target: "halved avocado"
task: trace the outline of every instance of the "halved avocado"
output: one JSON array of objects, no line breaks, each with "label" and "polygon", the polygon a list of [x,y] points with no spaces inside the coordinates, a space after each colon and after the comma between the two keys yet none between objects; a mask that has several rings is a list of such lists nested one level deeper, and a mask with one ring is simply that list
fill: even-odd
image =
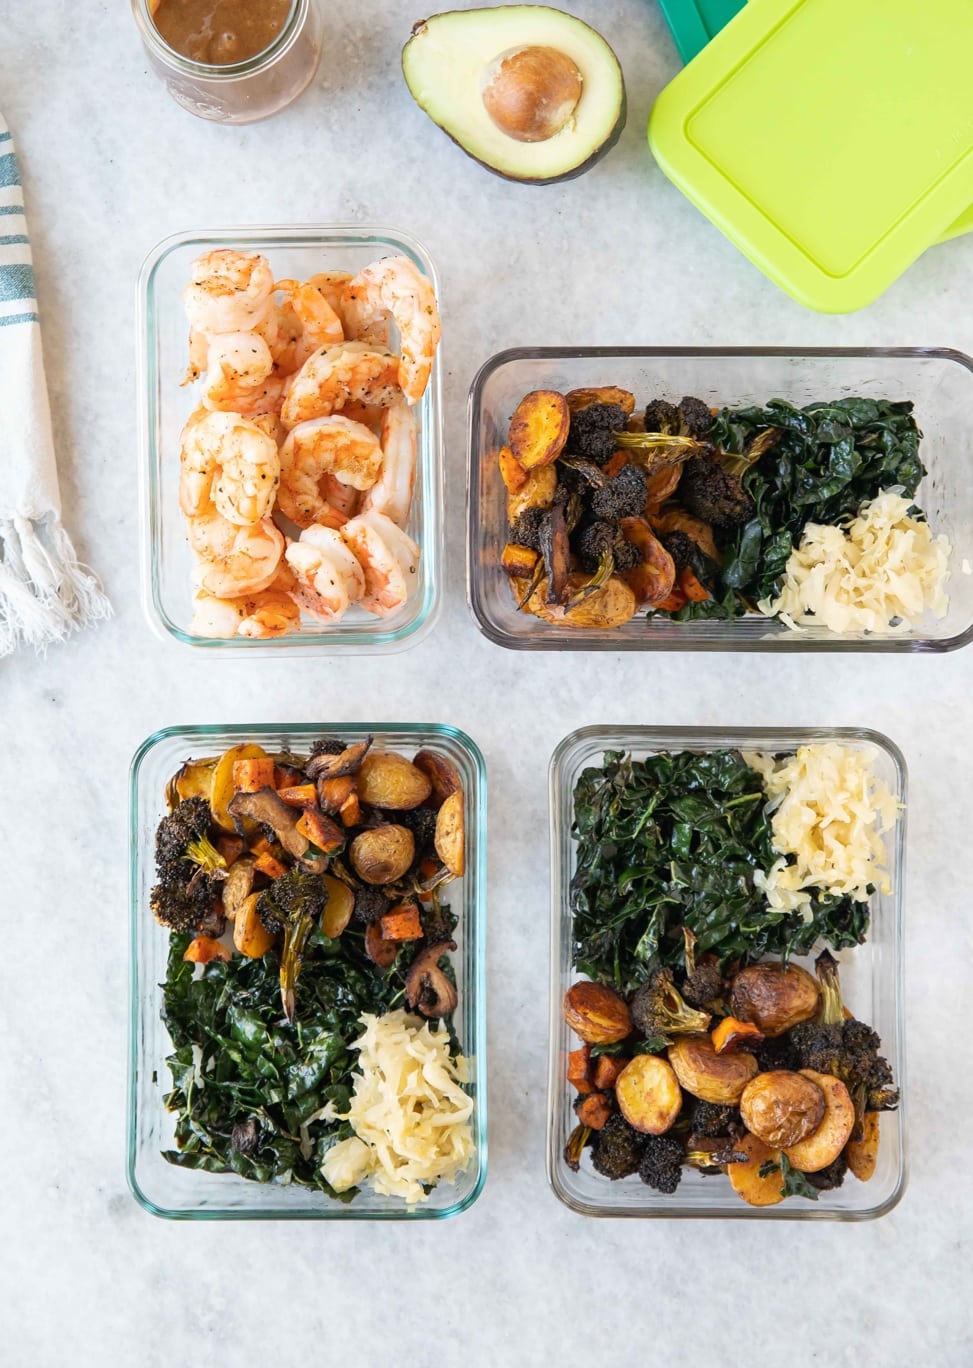
[{"label": "halved avocado", "polygon": [[499,175],[515,181],[540,184],[575,178],[599,160],[615,144],[625,124],[626,102],[623,74],[616,56],[602,36],[580,20],[557,9],[539,5],[508,5],[439,13],[416,24],[401,56],[405,79],[416,102],[465,152]]}]

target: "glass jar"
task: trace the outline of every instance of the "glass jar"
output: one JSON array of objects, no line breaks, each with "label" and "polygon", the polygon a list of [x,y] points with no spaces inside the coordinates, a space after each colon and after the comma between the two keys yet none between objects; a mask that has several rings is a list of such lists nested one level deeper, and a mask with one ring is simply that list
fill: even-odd
[{"label": "glass jar", "polygon": [[172,97],[184,108],[200,117],[224,123],[241,124],[263,119],[281,110],[300,95],[313,78],[320,58],[320,23],[315,0],[294,0],[282,29],[263,51],[246,60],[226,65],[205,64],[183,56],[167,44],[152,21],[153,0],[132,0],[132,10],[151,64]]}]

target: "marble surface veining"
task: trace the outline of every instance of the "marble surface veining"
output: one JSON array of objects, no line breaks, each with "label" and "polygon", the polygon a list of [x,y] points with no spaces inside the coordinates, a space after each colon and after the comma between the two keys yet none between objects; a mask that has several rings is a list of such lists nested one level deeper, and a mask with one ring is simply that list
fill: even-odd
[{"label": "marble surface veining", "polygon": [[[149,70],[126,4],[8,3],[0,30],[0,105],[19,143],[30,217],[66,515],[83,555],[101,572],[118,611],[114,621],[38,658],[25,654],[0,662],[0,909],[0,1087],[5,1181],[0,1189],[0,1361],[12,1368],[113,1363],[151,1368],[243,1363],[636,1364],[963,1366],[973,1362],[970,1281],[972,1095],[961,1067],[973,948],[965,863],[970,844],[973,651],[922,658],[513,654],[496,649],[477,633],[464,602],[463,545],[465,395],[472,373],[491,352],[514,344],[941,344],[972,350],[973,239],[931,248],[877,304],[847,319],[811,315],[770,284],[660,175],[645,149],[644,128],[653,97],[677,69],[676,53],[653,0],[574,0],[570,9],[598,25],[622,56],[629,90],[629,126],[614,152],[582,179],[540,190],[491,178],[445,139],[413,106],[398,71],[399,49],[417,12],[393,0],[335,0],[324,5],[325,53],[317,80],[301,101],[271,122],[238,130],[201,123],[174,106]],[[138,742],[157,726],[177,722],[322,719],[438,719],[466,728],[484,748],[490,771],[489,1007],[491,1132],[489,1181],[477,1205],[456,1220],[419,1227],[164,1223],[144,1214],[129,1195],[124,1178],[127,956],[127,762]],[[902,743],[912,773],[906,963],[910,1181],[903,1203],[887,1218],[865,1225],[586,1221],[560,1206],[546,1186],[543,1157],[548,947],[546,761],[559,738],[582,723],[627,720],[673,723],[870,724]],[[448,538],[446,611],[422,648],[388,659],[214,662],[152,637],[138,602],[133,291],[141,258],[163,234],[196,225],[290,222],[401,225],[426,243],[443,276]]]}]

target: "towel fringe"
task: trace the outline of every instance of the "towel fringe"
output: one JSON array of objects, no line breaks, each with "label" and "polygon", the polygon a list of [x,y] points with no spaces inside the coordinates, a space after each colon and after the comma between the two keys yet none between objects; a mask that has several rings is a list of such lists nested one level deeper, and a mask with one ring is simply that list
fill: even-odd
[{"label": "towel fringe", "polygon": [[57,519],[31,520],[18,517],[0,524],[0,657],[11,653],[21,642],[41,651],[93,622],[111,617],[113,611],[95,575],[78,560],[68,533]]}]

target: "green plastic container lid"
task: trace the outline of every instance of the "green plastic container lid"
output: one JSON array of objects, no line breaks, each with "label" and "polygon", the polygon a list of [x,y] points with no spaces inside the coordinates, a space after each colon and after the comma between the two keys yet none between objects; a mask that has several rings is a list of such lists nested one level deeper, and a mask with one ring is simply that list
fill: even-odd
[{"label": "green plastic container lid", "polygon": [[659,0],[659,4],[680,56],[685,64],[690,62],[739,11],[747,0]]},{"label": "green plastic container lid", "polygon": [[973,223],[973,3],[968,0],[752,0],[659,95],[649,122],[649,144],[664,173],[766,274],[800,302],[823,312],[848,312],[872,302],[937,238],[966,231]]}]

